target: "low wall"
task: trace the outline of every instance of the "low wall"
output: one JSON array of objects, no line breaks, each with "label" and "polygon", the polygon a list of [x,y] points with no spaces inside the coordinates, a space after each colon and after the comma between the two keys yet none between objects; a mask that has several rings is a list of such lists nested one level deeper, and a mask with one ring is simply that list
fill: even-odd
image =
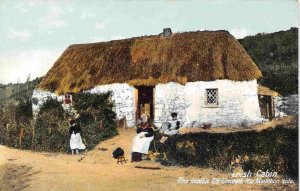
[{"label": "low wall", "polygon": [[278,96],[278,97],[275,98],[275,103],[276,117],[280,117],[282,115],[298,115],[298,96],[297,94],[295,95],[291,95],[283,97]]}]

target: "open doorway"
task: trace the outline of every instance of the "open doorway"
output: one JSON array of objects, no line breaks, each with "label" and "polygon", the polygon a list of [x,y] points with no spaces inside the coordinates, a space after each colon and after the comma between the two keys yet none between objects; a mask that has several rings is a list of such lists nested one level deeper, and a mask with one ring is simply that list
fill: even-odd
[{"label": "open doorway", "polygon": [[136,116],[138,117],[142,114],[147,114],[153,121],[154,117],[154,95],[153,97],[154,91],[154,86],[137,86],[136,88],[137,92],[136,99],[137,97],[137,102],[136,108],[137,106],[136,112]]},{"label": "open doorway", "polygon": [[271,119],[275,118],[275,111],[273,98],[270,96],[262,95],[264,96],[259,96],[259,103],[262,116],[266,119],[273,120]]}]

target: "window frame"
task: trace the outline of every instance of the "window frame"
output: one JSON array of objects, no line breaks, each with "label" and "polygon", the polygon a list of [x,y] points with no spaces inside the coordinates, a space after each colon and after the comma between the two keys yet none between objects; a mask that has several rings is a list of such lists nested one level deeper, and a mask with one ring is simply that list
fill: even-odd
[{"label": "window frame", "polygon": [[64,104],[72,104],[73,100],[72,99],[72,95],[68,93],[66,94],[64,94]]},{"label": "window frame", "polygon": [[[219,92],[218,88],[206,88],[205,91],[205,106],[208,107],[218,107],[219,105]],[[208,103],[208,99],[207,101],[208,95],[208,90],[216,90],[216,103]]]}]

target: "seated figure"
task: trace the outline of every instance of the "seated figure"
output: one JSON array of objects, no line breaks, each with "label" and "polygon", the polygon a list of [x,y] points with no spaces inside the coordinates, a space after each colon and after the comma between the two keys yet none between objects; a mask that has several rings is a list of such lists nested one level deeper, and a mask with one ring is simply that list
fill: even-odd
[{"label": "seated figure", "polygon": [[138,125],[137,131],[137,135],[135,136],[133,140],[131,152],[132,154],[132,162],[137,162],[142,160],[142,156],[148,154],[148,149],[149,151],[150,144],[153,139],[154,135],[153,130],[149,122],[148,123],[148,119],[147,115],[143,114],[141,116],[141,121]]},{"label": "seated figure", "polygon": [[169,135],[169,136],[177,134],[180,127],[180,122],[177,118],[177,113],[173,112],[172,114],[171,112],[172,120],[173,121],[169,122],[169,124],[168,129],[164,131],[163,135],[164,134],[165,135]]}]

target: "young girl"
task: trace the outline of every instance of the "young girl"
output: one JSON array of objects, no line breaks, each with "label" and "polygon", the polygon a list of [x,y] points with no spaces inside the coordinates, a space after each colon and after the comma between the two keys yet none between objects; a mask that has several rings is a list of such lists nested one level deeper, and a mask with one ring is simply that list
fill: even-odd
[{"label": "young girl", "polygon": [[70,120],[70,125],[71,125],[69,129],[70,137],[71,135],[70,142],[70,146],[72,153],[73,156],[74,154],[74,150],[76,150],[76,154],[78,155],[79,154],[79,150],[84,150],[86,148],[84,144],[82,143],[82,139],[80,134],[81,130],[81,128],[75,122],[75,120]]}]

